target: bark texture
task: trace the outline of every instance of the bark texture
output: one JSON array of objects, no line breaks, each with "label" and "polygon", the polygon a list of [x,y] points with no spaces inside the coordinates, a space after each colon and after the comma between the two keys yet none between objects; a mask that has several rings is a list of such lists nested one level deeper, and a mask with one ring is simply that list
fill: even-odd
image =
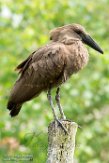
[{"label": "bark texture", "polygon": [[47,163],[71,163],[75,162],[73,160],[74,151],[75,147],[75,138],[78,126],[75,122],[70,122],[66,120],[67,121],[62,121],[63,126],[67,129],[68,133],[69,134],[65,134],[61,127],[59,126],[58,126],[57,122],[53,122],[49,125],[48,130],[48,156]]}]

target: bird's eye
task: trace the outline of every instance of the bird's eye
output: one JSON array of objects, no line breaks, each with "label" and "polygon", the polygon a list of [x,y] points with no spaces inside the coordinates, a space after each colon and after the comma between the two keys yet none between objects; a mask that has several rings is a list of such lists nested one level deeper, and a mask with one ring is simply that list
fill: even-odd
[{"label": "bird's eye", "polygon": [[83,33],[79,30],[76,30],[77,35],[78,34],[79,34]]},{"label": "bird's eye", "polygon": [[52,40],[52,36],[51,35],[50,40]]}]

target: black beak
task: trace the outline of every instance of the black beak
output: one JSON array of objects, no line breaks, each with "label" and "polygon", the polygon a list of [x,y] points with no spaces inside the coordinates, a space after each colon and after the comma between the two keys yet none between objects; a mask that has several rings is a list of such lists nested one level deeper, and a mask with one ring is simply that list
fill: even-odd
[{"label": "black beak", "polygon": [[88,35],[82,33],[81,35],[83,43],[87,44],[88,45],[100,53],[103,54],[103,51],[102,50],[94,40]]}]

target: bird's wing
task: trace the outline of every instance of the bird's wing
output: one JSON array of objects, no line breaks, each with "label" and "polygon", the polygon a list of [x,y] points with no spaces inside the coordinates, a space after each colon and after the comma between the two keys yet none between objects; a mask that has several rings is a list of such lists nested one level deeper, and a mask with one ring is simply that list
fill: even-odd
[{"label": "bird's wing", "polygon": [[17,67],[20,69],[21,75],[20,77],[15,84],[13,90],[12,88],[11,96],[11,100],[15,100],[17,102],[24,102],[29,100],[40,93],[42,91],[47,89],[48,87],[56,82],[62,74],[65,64],[65,60],[63,47],[64,45],[60,43],[51,43],[46,46],[41,48],[35,52]]},{"label": "bird's wing", "polygon": [[27,68],[29,65],[32,59],[34,53],[36,53],[36,51],[34,51],[30,56],[18,65],[15,69],[17,71],[22,74]]}]

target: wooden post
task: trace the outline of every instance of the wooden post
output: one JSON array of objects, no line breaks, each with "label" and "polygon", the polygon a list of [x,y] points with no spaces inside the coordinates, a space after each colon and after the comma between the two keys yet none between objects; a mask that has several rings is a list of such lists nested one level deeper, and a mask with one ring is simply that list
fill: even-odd
[{"label": "wooden post", "polygon": [[68,132],[68,134],[65,134],[65,133],[62,129],[57,123],[56,121],[51,123],[50,124],[48,128],[48,156],[47,163],[73,163],[73,158],[75,146],[75,139],[76,133],[78,126],[75,122],[71,122],[66,120],[67,121],[62,121],[63,126],[65,127]]}]

